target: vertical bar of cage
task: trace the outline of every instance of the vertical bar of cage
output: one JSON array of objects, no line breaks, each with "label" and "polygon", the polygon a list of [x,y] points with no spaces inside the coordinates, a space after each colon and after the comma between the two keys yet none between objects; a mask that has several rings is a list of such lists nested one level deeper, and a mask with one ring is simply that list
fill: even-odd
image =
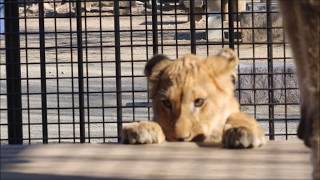
[{"label": "vertical bar of cage", "polygon": [[31,115],[30,110],[30,92],[29,75],[29,71],[28,48],[28,35],[27,23],[26,8],[27,10],[26,0],[24,0],[23,3],[24,15],[23,20],[24,18],[24,31],[25,45],[24,43],[25,49],[25,53],[26,71],[26,86],[27,100],[26,98],[27,104],[27,119],[28,139],[28,143],[31,144],[31,123],[30,119]]},{"label": "vertical bar of cage", "polygon": [[44,144],[48,143],[48,130],[47,111],[47,98],[46,79],[46,67],[45,40],[44,21],[44,4],[43,0],[38,1],[39,13],[39,31],[40,59],[41,88],[41,102],[42,122],[42,140]]},{"label": "vertical bar of cage", "polygon": [[274,134],[275,134],[274,129],[274,106],[273,99],[274,101],[273,86],[273,60],[272,62],[273,57],[273,53],[272,42],[273,44],[272,35],[272,19],[271,4],[271,0],[267,0],[266,2],[267,24],[267,49],[268,73],[268,101],[269,117],[269,138],[270,140],[274,140],[275,139]]},{"label": "vertical bar of cage", "polygon": [[[4,39],[3,38],[4,34],[1,33],[3,33],[3,29],[4,27],[0,27],[0,71],[2,71],[3,64],[2,59],[5,55],[4,56],[2,44]],[[2,103],[3,102],[2,100],[3,92],[1,90],[3,85],[2,85],[1,81],[3,80],[2,73],[0,73],[0,80],[1,78],[0,85],[0,115],[0,119],[2,119],[2,108],[3,110]],[[3,20],[5,19],[2,19],[4,15],[3,16],[4,4],[3,0],[0,0],[0,25],[2,26],[3,24]],[[1,131],[3,131],[2,126],[1,124],[0,127],[0,145],[2,144],[2,140],[3,140]]]},{"label": "vertical bar of cage", "polygon": [[208,15],[209,17],[208,12],[208,0],[204,0],[204,1],[206,5],[204,10],[205,16],[205,28],[206,34],[205,32],[206,36],[205,34],[206,48],[206,55],[209,56],[209,38],[208,31],[209,33],[208,27],[209,29],[208,24]]},{"label": "vertical bar of cage", "polygon": [[236,1],[232,0],[228,0],[228,26],[229,42],[229,48],[234,49],[235,42],[234,39],[234,11],[235,13],[234,8],[234,2]]},{"label": "vertical bar of cage", "polygon": [[152,27],[153,41],[153,45],[152,43],[153,49],[153,54],[158,54],[158,30],[157,23],[158,25],[157,14],[157,0],[152,0]]},{"label": "vertical bar of cage", "polygon": [[222,43],[221,44],[223,49],[225,45],[224,28],[225,30],[224,24],[225,16],[226,12],[224,12],[224,0],[219,0],[221,1],[220,6],[220,10],[221,20],[220,18],[221,22],[221,39]]},{"label": "vertical bar of cage", "polygon": [[116,94],[117,114],[117,135],[118,141],[119,143],[121,139],[120,138],[122,126],[122,107],[121,80],[121,56],[120,37],[120,22],[119,1],[114,1],[114,19],[115,47],[116,75]]},{"label": "vertical bar of cage", "polygon": [[[58,141],[60,144],[61,140],[61,126],[60,107],[60,93],[59,88],[60,90],[59,75],[59,71],[58,52],[58,34],[57,23],[57,19],[58,18],[54,17],[54,34],[55,52],[55,67],[56,73],[55,71],[56,78],[55,76],[56,81],[56,85],[57,105],[57,119],[58,129],[57,127],[58,135]],[[56,12],[57,5],[55,0],[53,2],[54,11]]]},{"label": "vertical bar of cage", "polygon": [[134,121],[136,120],[136,116],[135,97],[135,78],[134,74],[135,70],[134,65],[134,52],[133,54],[134,49],[133,36],[134,38],[133,31],[134,33],[133,26],[133,16],[132,5],[132,1],[131,0],[129,6],[130,6],[129,10],[130,24],[130,46],[131,64],[131,82],[132,92],[131,90],[132,98],[132,117],[133,117],[132,120]]},{"label": "vertical bar of cage", "polygon": [[177,59],[179,55],[179,51],[178,36],[178,24],[177,9],[177,2],[175,2],[174,7],[174,20],[175,24],[174,22],[175,39],[175,46],[176,44],[175,49],[176,53],[176,57]]},{"label": "vertical bar of cage", "polygon": [[[74,78],[74,73],[73,48],[73,36],[72,19],[72,14],[70,13],[69,17],[68,16],[69,22],[69,31],[70,49],[70,60],[71,66],[70,70],[71,74],[71,91],[72,95],[71,99],[72,103],[72,128],[73,138],[73,142],[76,142],[76,138],[75,115],[75,102],[74,83],[75,85]],[[71,7],[72,9],[70,2],[69,3],[69,12],[72,12],[71,11]]]},{"label": "vertical bar of cage", "polygon": [[188,1],[190,2],[190,15],[189,13],[190,21],[190,37],[191,43],[190,41],[191,45],[191,53],[196,54],[196,35],[195,28],[196,30],[195,19],[195,13],[194,15],[195,4],[193,0]]},{"label": "vertical bar of cage", "polygon": [[5,40],[6,62],[6,67],[7,99],[7,106],[8,110],[7,114],[8,122],[8,140],[9,144],[23,144],[22,114],[22,108],[21,85],[21,77],[20,54],[20,48],[19,25],[19,4],[18,0],[12,0],[10,1],[5,1],[4,8],[5,6]]},{"label": "vertical bar of cage", "polygon": [[250,4],[251,4],[252,9],[251,10],[251,16],[252,32],[252,52],[253,58],[252,56],[253,62],[253,89],[254,89],[253,93],[254,109],[254,117],[257,118],[257,112],[256,114],[257,109],[257,105],[256,102],[257,98],[256,97],[257,95],[256,90],[257,92],[256,83],[257,76],[256,69],[256,55],[255,50],[256,52],[255,45],[255,31],[254,26],[255,22],[254,17],[254,12],[253,5],[254,7],[253,0],[251,0]]},{"label": "vertical bar of cage", "polygon": [[164,37],[163,30],[164,30],[163,27],[163,1],[160,1],[160,38],[161,44],[160,42],[161,48],[161,52],[163,55],[164,51],[164,40],[163,35]]},{"label": "vertical bar of cage", "polygon": [[84,87],[83,68],[83,56],[82,37],[82,26],[81,7],[81,1],[76,1],[76,11],[77,31],[77,44],[78,64],[78,79],[79,107],[79,112],[80,132],[80,141],[81,143],[85,143],[85,133],[84,106]]},{"label": "vertical bar of cage", "polygon": [[240,46],[239,48],[240,44],[239,40],[241,36],[240,37],[239,24],[239,0],[236,0],[234,6],[235,6],[234,8],[234,12],[235,14],[234,15],[236,23],[236,26],[235,43],[237,47],[237,53],[239,56]]},{"label": "vertical bar of cage", "polygon": [[102,125],[103,131],[102,129],[103,137],[103,143],[107,142],[106,141],[106,132],[105,123],[106,125],[105,116],[105,102],[104,77],[104,66],[103,49],[103,36],[102,29],[103,31],[102,24],[102,4],[101,0],[98,1],[99,5],[99,27],[100,45],[100,58],[101,82],[101,86],[102,90],[101,92],[102,102],[101,100],[102,106]]},{"label": "vertical bar of cage", "polygon": [[287,107],[288,109],[287,100],[287,68],[286,64],[287,65],[286,48],[286,40],[285,33],[284,29],[282,29],[283,31],[282,36],[283,34],[283,54],[284,68],[283,66],[284,72],[284,99],[285,113],[284,111],[285,118],[284,116],[285,120],[285,135],[287,141],[288,139],[288,116],[287,112],[288,114]]},{"label": "vertical bar of cage", "polygon": [[[241,60],[239,56],[240,55],[240,51],[239,34],[239,14],[238,9],[239,11],[238,4],[239,0],[235,0],[234,3],[233,5],[232,3],[232,13],[233,21],[236,21],[236,36],[233,29],[233,41],[234,45],[236,44],[237,49],[237,54],[240,60]],[[241,104],[242,95],[241,92],[241,86],[240,73],[241,66],[240,62],[237,69],[237,73],[239,76],[239,81],[237,81],[238,85],[238,99]],[[232,21],[232,23],[234,29],[234,24]],[[236,42],[235,40],[236,38]]]},{"label": "vertical bar of cage", "polygon": [[83,5],[85,10],[84,13],[84,31],[85,49],[85,57],[86,81],[86,101],[87,123],[87,137],[89,144],[91,141],[91,134],[90,129],[91,125],[90,120],[90,102],[89,77],[89,62],[88,55],[89,57],[88,50],[88,33],[87,16],[87,11],[86,0],[84,0]]},{"label": "vertical bar of cage", "polygon": [[[145,23],[145,39],[146,45],[145,43],[146,51],[146,59],[149,59],[149,40],[148,42],[149,38],[148,23]],[[147,91],[147,100],[148,108],[147,106],[148,116],[148,120],[152,119],[151,118],[150,107],[149,108],[150,100],[150,94],[148,90]],[[147,3],[146,1],[145,3],[144,14],[144,18],[145,22],[148,22],[147,4]],[[149,82],[147,82],[147,87],[149,87]]]}]

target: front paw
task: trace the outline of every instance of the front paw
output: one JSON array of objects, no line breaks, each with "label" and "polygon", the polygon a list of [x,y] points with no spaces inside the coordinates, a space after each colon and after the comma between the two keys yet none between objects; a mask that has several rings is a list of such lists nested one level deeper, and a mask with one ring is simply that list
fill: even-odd
[{"label": "front paw", "polygon": [[243,127],[239,126],[241,127],[236,127],[228,128],[228,129],[224,131],[223,140],[223,146],[226,148],[235,149],[252,148],[259,147],[266,143],[266,140],[264,134],[260,132],[256,132],[252,130],[247,127]]},{"label": "front paw", "polygon": [[155,122],[146,121],[144,122],[131,123],[123,126],[121,138],[121,142],[127,144],[157,144],[161,143],[165,141],[165,137],[160,125]]}]

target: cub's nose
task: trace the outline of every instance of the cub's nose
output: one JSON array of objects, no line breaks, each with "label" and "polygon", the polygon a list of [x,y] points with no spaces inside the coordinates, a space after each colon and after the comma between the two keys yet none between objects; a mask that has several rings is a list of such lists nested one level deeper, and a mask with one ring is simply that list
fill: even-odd
[{"label": "cub's nose", "polygon": [[185,138],[177,138],[177,141],[182,142],[183,142],[187,139]]},{"label": "cub's nose", "polygon": [[203,142],[205,139],[206,138],[204,134],[200,134],[198,135],[194,137],[193,137],[192,141],[195,142]]},{"label": "cub's nose", "polygon": [[182,137],[177,137],[177,141],[181,142],[188,141],[189,138],[190,140],[191,135],[189,134],[188,136]]}]

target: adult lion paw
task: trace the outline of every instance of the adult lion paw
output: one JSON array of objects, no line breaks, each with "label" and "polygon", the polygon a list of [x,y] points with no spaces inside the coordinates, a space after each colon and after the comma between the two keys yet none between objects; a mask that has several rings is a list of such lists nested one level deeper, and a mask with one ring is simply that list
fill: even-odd
[{"label": "adult lion paw", "polygon": [[248,148],[252,148],[259,147],[266,143],[266,139],[263,133],[256,132],[253,130],[246,127],[233,127],[226,130],[225,131],[223,137],[223,146],[226,148],[237,149]]},{"label": "adult lion paw", "polygon": [[165,136],[160,126],[160,125],[155,122],[145,121],[146,122],[129,123],[131,124],[124,125],[122,131],[121,142],[127,144],[159,144],[165,141]]}]

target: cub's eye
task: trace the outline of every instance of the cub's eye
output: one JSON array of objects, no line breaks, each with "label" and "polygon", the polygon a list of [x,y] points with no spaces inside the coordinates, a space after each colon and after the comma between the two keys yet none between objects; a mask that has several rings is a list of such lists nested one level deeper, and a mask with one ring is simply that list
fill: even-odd
[{"label": "cub's eye", "polygon": [[162,103],[166,108],[171,109],[171,102],[168,100],[162,100]]},{"label": "cub's eye", "polygon": [[200,107],[204,104],[205,100],[204,98],[198,98],[194,100],[194,106],[196,107]]}]

